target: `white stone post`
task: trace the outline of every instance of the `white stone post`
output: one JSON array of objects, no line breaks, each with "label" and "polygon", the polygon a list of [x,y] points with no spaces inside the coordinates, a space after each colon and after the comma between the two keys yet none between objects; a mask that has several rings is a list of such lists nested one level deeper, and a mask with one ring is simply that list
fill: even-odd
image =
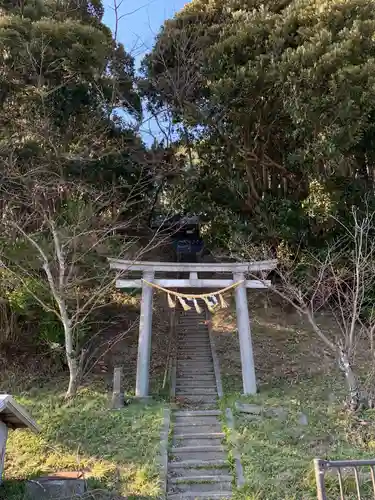
[{"label": "white stone post", "polygon": [[[248,308],[246,284],[244,282],[235,288],[236,311],[237,315],[237,326],[239,337],[242,369],[243,387],[244,394],[255,394],[257,390],[256,385],[255,370],[251,334],[250,321]],[[244,273],[234,273],[234,279],[236,282],[245,280]]]},{"label": "white stone post", "polygon": [[[153,288],[144,283],[142,285],[142,293],[140,317],[138,351],[136,385],[136,397],[144,398],[148,396],[149,388],[149,371],[150,363],[151,345],[152,323],[152,304]],[[150,282],[154,280],[154,272],[145,271],[143,275],[144,279]]]},{"label": "white stone post", "polygon": [[2,476],[4,467],[4,463],[6,447],[8,432],[8,428],[6,424],[4,422],[0,421],[0,485],[2,482]]}]

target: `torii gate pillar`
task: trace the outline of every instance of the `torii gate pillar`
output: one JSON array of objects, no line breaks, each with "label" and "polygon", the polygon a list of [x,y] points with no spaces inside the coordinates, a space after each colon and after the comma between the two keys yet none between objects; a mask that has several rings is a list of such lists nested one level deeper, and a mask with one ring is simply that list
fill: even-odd
[{"label": "torii gate pillar", "polygon": [[[152,326],[152,314],[153,310],[152,306],[153,294],[153,288],[143,283],[142,286],[142,293],[139,328],[138,357],[137,362],[136,389],[136,397],[143,398],[147,397],[149,393],[149,373],[151,348]],[[152,282],[154,278],[154,272],[150,272],[144,271],[144,277],[147,281]]]},{"label": "torii gate pillar", "polygon": [[246,286],[244,280],[245,278],[243,273],[234,273],[234,279],[236,282],[243,281],[235,290],[236,311],[237,321],[237,327],[239,338],[241,359],[243,386],[244,395],[256,394],[257,390],[256,384],[254,360],[251,335],[250,319],[249,316]]}]

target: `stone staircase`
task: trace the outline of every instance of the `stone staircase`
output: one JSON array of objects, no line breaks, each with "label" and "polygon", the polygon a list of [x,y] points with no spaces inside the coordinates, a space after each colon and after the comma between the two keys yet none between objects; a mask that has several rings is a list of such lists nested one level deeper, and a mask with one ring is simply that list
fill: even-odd
[{"label": "stone staircase", "polygon": [[169,451],[167,499],[201,499],[232,498],[232,482],[233,478],[229,468],[227,453],[223,443],[224,435],[220,418],[222,414],[218,409],[218,400],[215,375],[208,330],[204,314],[198,315],[194,310],[180,313],[177,329],[176,399],[181,409],[172,412],[172,440]]}]

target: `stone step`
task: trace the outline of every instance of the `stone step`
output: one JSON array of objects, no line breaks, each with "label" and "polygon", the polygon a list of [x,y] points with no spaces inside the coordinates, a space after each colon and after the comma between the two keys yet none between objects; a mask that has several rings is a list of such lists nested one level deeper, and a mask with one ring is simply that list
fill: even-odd
[{"label": "stone step", "polygon": [[178,426],[174,428],[173,436],[194,436],[202,434],[206,435],[211,433],[212,434],[216,434],[221,435],[222,428],[220,423],[217,422],[210,425],[204,425],[194,426],[190,425],[186,426]]},{"label": "stone step", "polygon": [[[171,479],[183,477],[199,477],[203,476],[216,478],[214,477],[222,475],[225,476],[231,476],[229,468],[227,466],[219,468],[220,467],[212,468],[206,468],[198,467],[200,468],[187,467],[181,466],[183,467],[168,467],[168,472]],[[181,463],[177,464],[180,466]]]},{"label": "stone step", "polygon": [[193,349],[202,348],[211,349],[211,345],[208,340],[209,339],[203,338],[199,339],[189,339],[185,340],[185,339],[181,340],[181,338],[177,343],[177,348],[180,349]]},{"label": "stone step", "polygon": [[212,364],[213,360],[212,356],[210,355],[203,355],[198,352],[189,354],[184,353],[180,354],[181,353],[177,353],[177,361],[188,362],[201,363]]},{"label": "stone step", "polygon": [[177,329],[176,336],[178,340],[190,340],[194,338],[209,340],[209,333],[207,328],[202,328],[195,325],[196,326],[186,327],[181,327]]},{"label": "stone step", "polygon": [[181,329],[177,331],[176,337],[178,342],[189,342],[193,341],[202,342],[202,341],[209,342],[209,335],[207,330],[202,330],[193,326],[187,328],[183,330]]},{"label": "stone step", "polygon": [[201,382],[210,381],[214,381],[215,383],[215,377],[214,372],[211,374],[206,374],[208,375],[202,374],[199,377],[199,378],[194,375],[190,375],[188,374],[185,378],[179,377],[176,378],[176,383],[186,382],[191,381]]},{"label": "stone step", "polygon": [[177,474],[180,469],[191,469],[198,468],[195,470],[204,470],[205,467],[210,467],[209,471],[210,470],[216,468],[221,468],[228,467],[228,460],[224,459],[212,460],[204,460],[200,459],[196,460],[188,459],[188,460],[176,462],[172,461],[168,463],[168,471],[173,471]]},{"label": "stone step", "polygon": [[191,353],[179,352],[177,353],[177,357],[178,361],[188,361],[212,363],[212,358],[211,354],[201,353],[197,351],[198,352]]},{"label": "stone step", "polygon": [[[184,385],[185,380],[187,382],[192,380],[192,378],[187,378],[189,377],[193,374],[195,374],[197,380],[202,380],[207,381],[207,379],[205,379],[201,378],[206,375],[210,375],[210,376],[214,377],[214,372],[198,370],[192,371],[185,371],[180,370],[182,371],[177,371],[177,375],[179,379],[184,379],[184,382],[181,382],[183,383],[178,385]],[[215,384],[215,379],[214,379],[209,383],[211,384]]]},{"label": "stone step", "polygon": [[178,383],[176,383],[176,388],[179,387],[210,388],[216,388],[216,382],[214,377],[211,378],[213,379],[208,379],[204,378],[204,379],[199,378],[198,380],[194,380],[190,378],[189,379],[185,378],[183,379],[179,376]]},{"label": "stone step", "polygon": [[204,344],[196,344],[188,346],[186,345],[177,347],[177,356],[182,355],[180,354],[191,355],[212,356],[212,354],[211,347]]},{"label": "stone step", "polygon": [[177,374],[178,378],[183,378],[186,380],[191,379],[193,374],[198,379],[202,379],[203,376],[208,375],[214,377],[215,375],[214,371],[213,370],[199,369],[182,368],[179,370],[177,370]]},{"label": "stone step", "polygon": [[185,324],[179,324],[176,330],[177,331],[177,335],[180,339],[182,337],[190,338],[200,336],[204,336],[208,337],[208,328],[202,325],[198,325],[194,324],[193,325]]},{"label": "stone step", "polygon": [[212,437],[209,435],[202,437],[202,436],[197,438],[191,437],[186,437],[186,435],[180,436],[173,436],[173,440],[172,442],[173,446],[180,448],[180,447],[184,448],[191,447],[202,447],[221,446],[223,437]]},{"label": "stone step", "polygon": [[177,359],[177,367],[186,368],[213,368],[212,360],[208,361],[197,361],[193,359],[189,359],[183,360],[179,359],[178,361]]},{"label": "stone step", "polygon": [[209,494],[206,492],[196,492],[192,494],[188,493],[178,493],[174,494],[168,493],[168,500],[195,500],[201,498],[208,500],[214,500],[219,498],[224,499],[228,499],[232,498],[232,492],[226,492],[212,492]]},{"label": "stone step", "polygon": [[200,410],[178,410],[173,413],[175,417],[192,417],[213,416],[219,416],[223,413],[219,410],[208,410],[204,411]]},{"label": "stone step", "polygon": [[178,331],[185,331],[183,330],[191,331],[191,333],[196,333],[197,331],[202,332],[202,331],[207,332],[208,330],[208,326],[203,323],[195,322],[197,321],[183,320],[185,321],[178,322],[176,326]]},{"label": "stone step", "polygon": [[204,343],[198,343],[200,344],[193,343],[195,344],[183,345],[178,345],[177,348],[177,353],[185,353],[185,352],[193,354],[197,354],[202,353],[206,355],[209,353],[211,354],[211,346]]},{"label": "stone step", "polygon": [[231,480],[230,481],[214,483],[211,482],[207,483],[185,483],[173,484],[169,490],[172,493],[189,493],[195,495],[196,492],[206,492],[207,498],[211,492],[219,492],[223,491],[227,492],[231,492],[232,487]]},{"label": "stone step", "polygon": [[214,377],[210,378],[212,379],[205,379],[201,380],[201,379],[196,380],[191,378],[188,379],[184,378],[185,379],[180,378],[176,379],[176,387],[205,387],[209,388],[214,387],[216,388],[216,381]]},{"label": "stone step", "polygon": [[195,310],[191,309],[185,314],[178,317],[180,318],[178,319],[183,320],[188,319],[192,320],[196,320],[197,322],[201,322],[203,325],[207,321],[205,317],[205,316],[202,315],[202,313],[198,314]]},{"label": "stone step", "polygon": [[212,389],[216,391],[216,382],[214,378],[211,381],[207,380],[197,380],[189,379],[179,380],[178,384],[176,381],[176,389],[190,389],[188,388],[195,389],[208,389],[212,390]]},{"label": "stone step", "polygon": [[195,348],[193,347],[200,346],[209,348],[212,346],[211,345],[208,338],[204,337],[199,337],[201,338],[182,338],[178,339],[177,344],[178,347]]},{"label": "stone step", "polygon": [[204,404],[211,403],[216,403],[218,399],[217,395],[197,394],[177,394],[175,395],[179,396],[184,399],[185,402],[200,403]]},{"label": "stone step", "polygon": [[181,337],[181,336],[177,339],[177,343],[178,347],[183,345],[188,347],[189,346],[204,345],[209,346],[211,345],[209,339],[207,335],[198,335],[200,336],[186,337]]},{"label": "stone step", "polygon": [[186,363],[204,363],[209,366],[212,366],[212,357],[210,356],[202,356],[194,354],[178,354],[177,357],[177,364]]},{"label": "stone step", "polygon": [[177,349],[177,353],[179,354],[183,353],[190,354],[197,354],[206,355],[211,354],[211,346],[206,344],[202,344],[198,345],[194,345],[192,346],[190,345],[182,346],[178,346]]},{"label": "stone step", "polygon": [[193,366],[195,365],[180,365],[180,363],[177,363],[177,375],[181,372],[187,375],[198,373],[210,375],[214,375],[213,364],[209,366],[205,365]]},{"label": "stone step", "polygon": [[177,366],[190,368],[191,367],[195,367],[199,368],[202,367],[206,367],[213,368],[213,363],[212,358],[201,360],[202,359],[197,359],[194,357],[185,359],[177,358]]},{"label": "stone step", "polygon": [[171,454],[173,462],[184,462],[188,460],[198,460],[206,462],[208,461],[227,460],[227,453],[223,451],[217,451],[211,450],[209,451],[201,447],[197,450],[192,452],[192,448],[187,452],[182,449],[177,448],[177,450]]},{"label": "stone step", "polygon": [[178,427],[193,427],[217,425],[220,425],[218,418],[214,416],[203,416],[199,417],[177,417],[174,423],[175,428]]},{"label": "stone step", "polygon": [[204,352],[200,351],[196,350],[198,351],[178,351],[177,354],[177,358],[180,359],[192,359],[202,361],[206,360],[212,362],[212,356],[210,351]]},{"label": "stone step", "polygon": [[178,349],[188,349],[193,350],[201,348],[204,349],[211,349],[211,346],[207,339],[203,339],[199,341],[198,340],[194,340],[186,341],[188,340],[179,341],[177,344]]},{"label": "stone step", "polygon": [[181,326],[177,330],[177,339],[180,340],[203,339],[208,340],[209,336],[207,328],[202,328],[195,325],[191,326],[184,326],[182,329]]},{"label": "stone step", "polygon": [[177,323],[178,326],[182,326],[189,325],[198,326],[201,328],[206,328],[206,330],[208,326],[205,322],[205,320],[194,318],[180,318],[180,319]]},{"label": "stone step", "polygon": [[176,453],[180,454],[185,453],[185,454],[201,452],[205,453],[216,452],[225,452],[225,450],[224,446],[220,444],[218,445],[213,445],[213,446],[202,444],[204,445],[190,446],[184,446],[180,447],[172,446],[171,451],[172,454]]},{"label": "stone step", "polygon": [[178,338],[179,337],[187,337],[208,336],[208,331],[207,327],[200,325],[199,326],[195,324],[191,325],[187,324],[182,324],[178,325],[176,330]]},{"label": "stone step", "polygon": [[207,325],[205,325],[201,323],[197,323],[193,321],[182,321],[176,325],[176,329],[178,333],[185,333],[195,335],[198,333],[208,333],[208,330]]},{"label": "stone step", "polygon": [[204,374],[205,373],[210,374],[214,373],[212,362],[211,364],[206,364],[196,365],[192,363],[190,364],[182,364],[178,361],[177,366],[178,373],[180,372],[184,372],[188,374],[193,372],[194,370],[194,373],[200,373]]},{"label": "stone step", "polygon": [[193,348],[200,347],[205,347],[210,349],[211,345],[208,338],[204,337],[200,338],[184,339],[179,339],[177,342],[177,347]]},{"label": "stone step", "polygon": [[[223,483],[221,482],[231,483],[233,478],[230,474],[224,474],[220,470],[217,470],[216,474],[209,473],[207,474],[202,473],[202,471],[198,469],[196,472],[199,474],[189,474],[188,471],[186,475],[182,475],[177,477],[169,477],[169,484],[192,483]],[[210,471],[209,468],[205,470]]]},{"label": "stone step", "polygon": [[216,392],[216,384],[215,379],[211,380],[212,381],[206,380],[200,380],[194,381],[190,379],[186,380],[180,380],[178,384],[176,384],[176,389],[201,389],[199,388],[206,389],[215,389]]},{"label": "stone step", "polygon": [[188,360],[184,361],[178,360],[177,363],[177,368],[185,369],[208,369],[213,370],[213,365],[212,361],[210,362],[199,362],[191,360]]},{"label": "stone step", "polygon": [[180,323],[187,322],[194,322],[201,325],[206,326],[207,326],[207,319],[201,314],[202,315],[188,316],[181,316],[178,318],[178,322]]},{"label": "stone step", "polygon": [[186,433],[182,432],[178,433],[174,433],[174,437],[178,437],[180,439],[188,439],[186,438],[192,439],[190,438],[197,439],[224,439],[225,435],[225,433],[219,431],[209,432],[201,432],[200,428],[198,433],[196,429],[195,432]]},{"label": "stone step", "polygon": [[195,318],[183,318],[185,319],[180,319],[180,321],[176,322],[176,325],[181,327],[188,325],[188,326],[193,325],[191,326],[207,329],[208,327],[208,325],[204,322],[206,321],[198,320]]},{"label": "stone step", "polygon": [[186,394],[190,394],[209,395],[216,395],[217,397],[217,391],[215,387],[198,387],[189,385],[185,385],[183,386],[176,386],[176,392],[181,395]]},{"label": "stone step", "polygon": [[191,359],[206,360],[212,362],[212,355],[210,351],[205,352],[197,350],[195,351],[178,351],[177,354],[177,358],[180,359]]},{"label": "stone step", "polygon": [[[200,402],[187,401],[183,400],[182,403],[187,407],[198,409],[213,409],[217,407],[217,402],[211,402],[211,403],[199,401]],[[183,396],[178,397],[181,398],[183,398]]]}]

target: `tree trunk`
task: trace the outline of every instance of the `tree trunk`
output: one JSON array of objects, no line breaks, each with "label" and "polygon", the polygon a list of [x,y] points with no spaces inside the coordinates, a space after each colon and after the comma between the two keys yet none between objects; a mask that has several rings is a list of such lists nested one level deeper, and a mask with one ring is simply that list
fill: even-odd
[{"label": "tree trunk", "polygon": [[71,322],[66,315],[65,317],[63,317],[65,340],[65,346],[67,362],[69,369],[69,385],[66,394],[66,398],[70,398],[75,396],[80,382],[81,368],[76,355],[73,348],[73,332],[71,326]]},{"label": "tree trunk", "polygon": [[78,363],[76,358],[68,355],[68,352],[67,354],[67,358],[69,369],[69,385],[66,394],[65,398],[70,398],[75,396],[78,388],[79,387],[80,377],[79,368]]},{"label": "tree trunk", "polygon": [[341,370],[344,374],[348,389],[349,395],[349,405],[350,409],[354,411],[358,409],[360,404],[360,392],[356,377],[351,366],[348,355],[344,350],[340,349],[339,352],[339,365]]}]

